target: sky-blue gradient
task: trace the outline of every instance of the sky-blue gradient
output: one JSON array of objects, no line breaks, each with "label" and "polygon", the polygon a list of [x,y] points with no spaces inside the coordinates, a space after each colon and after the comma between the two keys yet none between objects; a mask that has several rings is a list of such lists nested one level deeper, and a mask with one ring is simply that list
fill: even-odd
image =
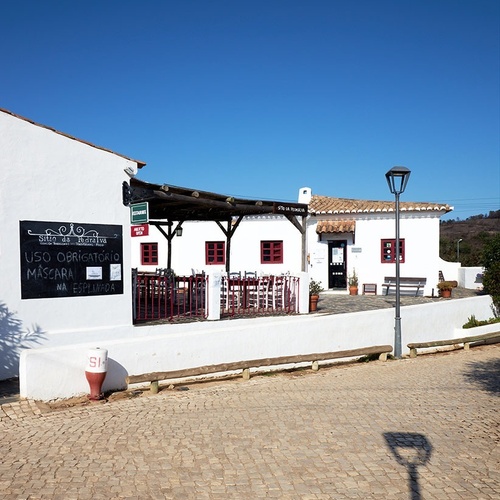
[{"label": "sky-blue gradient", "polygon": [[362,199],[391,199],[384,173],[394,165],[404,165],[413,172],[401,201],[435,201],[456,206],[450,216],[461,218],[500,209],[500,7],[498,0],[152,0],[64,1],[6,0],[0,2],[0,107],[95,144],[148,163],[138,176],[146,181],[178,185],[242,197],[295,201],[300,187],[310,186],[315,194]]}]

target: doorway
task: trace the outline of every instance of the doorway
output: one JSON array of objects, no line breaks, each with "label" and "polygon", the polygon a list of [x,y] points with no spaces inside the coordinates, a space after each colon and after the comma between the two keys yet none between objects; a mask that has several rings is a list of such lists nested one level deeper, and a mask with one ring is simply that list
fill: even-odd
[{"label": "doorway", "polygon": [[347,240],[336,240],[334,241],[329,241],[328,245],[329,259],[329,281],[328,285],[330,289],[347,289],[347,271],[346,260]]}]

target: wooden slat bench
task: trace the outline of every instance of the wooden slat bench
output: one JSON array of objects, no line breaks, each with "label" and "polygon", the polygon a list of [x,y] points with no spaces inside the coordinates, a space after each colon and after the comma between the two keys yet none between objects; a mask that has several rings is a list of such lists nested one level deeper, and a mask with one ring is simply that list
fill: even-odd
[{"label": "wooden slat bench", "polygon": [[496,338],[500,338],[500,331],[479,335],[446,340],[442,340],[426,342],[416,343],[412,343],[406,344],[410,350],[410,358],[417,358],[417,349],[448,346],[449,345],[458,345],[463,344],[464,350],[468,350],[471,343],[489,340]]},{"label": "wooden slat bench", "polygon": [[[427,279],[423,277],[400,277],[400,289],[407,289],[412,292],[415,291],[415,296],[418,296],[419,291],[425,287]],[[396,277],[385,277],[382,286],[386,288],[385,295],[389,295],[389,290],[396,287]]]},{"label": "wooden slat bench", "polygon": [[126,379],[127,384],[135,384],[139,383],[150,382],[150,389],[152,393],[157,393],[159,389],[159,381],[189,377],[240,370],[244,379],[248,380],[250,377],[250,368],[282,365],[295,363],[312,362],[312,369],[316,372],[319,368],[318,361],[325,360],[346,358],[362,356],[379,355],[379,359],[383,361],[387,361],[387,354],[393,351],[393,347],[389,345],[381,345],[334,352],[321,353],[317,353],[251,360],[228,363],[176,370],[135,375],[129,375]]},{"label": "wooden slat bench", "polygon": [[377,285],[372,283],[367,283],[362,285],[362,294],[365,295],[377,295]]}]

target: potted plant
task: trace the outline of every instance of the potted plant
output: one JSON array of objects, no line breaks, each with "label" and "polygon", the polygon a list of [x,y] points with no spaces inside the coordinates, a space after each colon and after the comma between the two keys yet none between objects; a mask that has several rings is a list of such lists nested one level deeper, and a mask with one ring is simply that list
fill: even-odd
[{"label": "potted plant", "polygon": [[358,293],[358,277],[356,273],[355,269],[353,269],[353,273],[348,277],[349,293],[351,295],[357,295]]},{"label": "potted plant", "polygon": [[313,280],[310,280],[309,286],[310,306],[310,312],[313,312],[317,310],[317,303],[319,299],[319,295],[323,290],[322,285],[321,287],[321,282]]},{"label": "potted plant", "polygon": [[437,287],[439,291],[439,295],[444,298],[448,298],[451,297],[452,289],[458,286],[458,285],[457,281],[442,281],[437,284]]}]

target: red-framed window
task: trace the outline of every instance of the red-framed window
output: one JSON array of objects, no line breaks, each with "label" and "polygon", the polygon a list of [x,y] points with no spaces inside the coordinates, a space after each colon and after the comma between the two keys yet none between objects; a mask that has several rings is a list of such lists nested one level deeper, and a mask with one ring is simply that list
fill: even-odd
[{"label": "red-framed window", "polygon": [[261,264],[283,264],[283,241],[261,241]]},{"label": "red-framed window", "polygon": [[158,243],[141,243],[141,265],[158,265]]},{"label": "red-framed window", "polygon": [[225,265],[225,261],[226,249],[224,241],[206,241],[205,244],[205,261],[206,265]]},{"label": "red-framed window", "polygon": [[[395,263],[396,261],[395,257],[396,251],[396,239],[381,239],[381,263]],[[400,254],[400,263],[405,263],[405,242],[404,238],[399,240],[400,246],[399,250]]]}]

